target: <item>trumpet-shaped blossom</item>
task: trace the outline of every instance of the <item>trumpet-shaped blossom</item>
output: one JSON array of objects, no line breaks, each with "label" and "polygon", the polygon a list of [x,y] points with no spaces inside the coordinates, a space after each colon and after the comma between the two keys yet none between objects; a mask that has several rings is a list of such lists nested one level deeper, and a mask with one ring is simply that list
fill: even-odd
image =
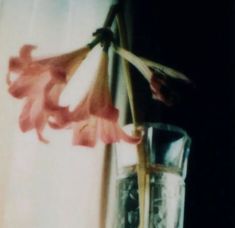
[{"label": "trumpet-shaped blossom", "polygon": [[[87,47],[77,50],[73,52],[49,58],[37,59],[32,57],[30,52],[37,47],[30,45],[24,45],[21,49],[18,57],[12,57],[9,62],[9,71],[7,76],[7,80],[9,87],[9,93],[13,96],[20,99],[25,98],[25,103],[19,118],[20,129],[25,132],[35,128],[39,139],[44,142],[49,142],[43,137],[42,133],[46,125],[50,121],[51,117],[59,125],[63,125],[69,118],[68,107],[60,107],[58,104],[60,95],[71,76],[86,56],[90,49]],[[16,74],[16,80],[11,80],[13,74]]]},{"label": "trumpet-shaped blossom", "polygon": [[183,74],[182,73],[158,63],[142,58],[141,58],[126,50],[122,48],[117,48],[116,51],[119,55],[128,61],[132,64],[142,73],[144,77],[148,80],[152,94],[153,99],[158,100],[166,104],[167,105],[172,105],[177,97],[178,95],[175,86],[176,88],[177,81],[180,81],[184,83],[190,83],[190,80]]},{"label": "trumpet-shaped blossom", "polygon": [[117,109],[112,105],[111,97],[108,86],[108,55],[103,51],[98,72],[97,77],[88,93],[78,106],[75,109],[71,114],[72,123],[73,131],[74,131],[73,138],[73,144],[77,145],[81,145],[93,147],[96,143],[98,138],[102,140],[106,144],[117,142],[121,140],[126,141],[130,143],[140,143],[140,137],[130,136],[125,133],[117,123],[119,113]]}]

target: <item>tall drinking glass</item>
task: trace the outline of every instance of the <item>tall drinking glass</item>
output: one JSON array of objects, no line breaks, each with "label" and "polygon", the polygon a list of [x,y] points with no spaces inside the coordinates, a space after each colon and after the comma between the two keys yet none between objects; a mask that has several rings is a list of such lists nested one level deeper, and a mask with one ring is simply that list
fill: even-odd
[{"label": "tall drinking glass", "polygon": [[[147,186],[145,196],[145,228],[183,228],[184,209],[185,189],[185,180],[187,169],[187,164],[191,140],[185,131],[177,127],[171,125],[159,123],[146,123],[143,125],[144,133],[143,140],[147,161],[147,176],[146,174]],[[139,216],[138,187],[136,167],[138,159],[136,146],[131,145],[124,143],[117,144],[117,160],[118,174],[117,189],[118,195],[116,228],[138,228],[139,224]],[[128,124],[127,129],[131,131],[132,126]]]}]

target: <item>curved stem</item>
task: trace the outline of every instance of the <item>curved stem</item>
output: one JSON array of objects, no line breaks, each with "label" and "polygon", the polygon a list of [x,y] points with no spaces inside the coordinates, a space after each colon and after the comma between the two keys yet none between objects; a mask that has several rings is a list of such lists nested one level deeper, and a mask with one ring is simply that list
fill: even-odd
[{"label": "curved stem", "polygon": [[[103,27],[103,29],[111,27],[113,22],[116,15],[119,10],[119,4],[115,4],[111,6],[105,20]],[[101,33],[97,35],[95,39],[91,42],[86,45],[91,49],[96,46],[96,45],[104,40],[104,34]],[[92,35],[96,35],[96,31],[95,33]],[[99,28],[97,31],[100,30]]]},{"label": "curved stem", "polygon": [[[124,73],[125,77],[124,78],[126,83],[128,99],[130,104],[131,114],[135,132],[137,129],[137,115],[136,110],[133,93],[133,84],[131,78],[130,72],[130,68],[129,64],[126,60],[122,59],[123,64],[124,68]],[[117,15],[117,21],[120,38],[120,44],[123,48],[127,48],[128,44],[127,46],[126,30],[125,25],[123,19],[122,13],[120,11]]]},{"label": "curved stem", "polygon": [[101,187],[100,208],[100,223],[99,228],[103,228],[106,227],[106,223],[108,210],[109,191],[110,181],[111,163],[112,156],[111,154],[112,150],[112,146],[109,144],[110,145],[106,145],[105,148],[103,160],[102,171]]},{"label": "curved stem", "polygon": [[[145,196],[147,181],[146,157],[146,155],[144,150],[144,146],[141,142],[141,144],[137,146],[138,156],[139,164],[138,162],[137,169],[138,186],[139,196],[139,203],[140,219],[139,228],[144,228],[145,226]],[[135,104],[133,94],[133,89],[131,77],[129,64],[126,60],[122,59],[125,72],[124,74],[126,83],[128,96],[130,105],[131,112],[134,128],[135,134],[138,135],[139,133],[137,127],[137,117]],[[121,10],[117,15],[118,28],[120,36],[120,43],[121,47],[126,48],[127,48],[126,28],[125,25],[123,17]]]},{"label": "curved stem", "polygon": [[91,49],[93,49],[96,45],[102,41],[102,36],[100,35],[98,36],[91,42],[86,45]]},{"label": "curved stem", "polygon": [[106,27],[110,27],[112,24],[116,15],[119,10],[119,4],[115,4],[111,6],[107,16],[104,23],[103,27],[105,28]]}]

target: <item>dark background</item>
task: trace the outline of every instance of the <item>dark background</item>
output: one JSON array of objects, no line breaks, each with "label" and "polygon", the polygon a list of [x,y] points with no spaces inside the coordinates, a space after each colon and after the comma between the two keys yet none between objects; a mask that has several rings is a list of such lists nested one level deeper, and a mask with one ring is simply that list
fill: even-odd
[{"label": "dark background", "polygon": [[187,189],[186,194],[185,228],[235,228],[235,193],[234,189],[235,173],[235,135],[235,92],[234,67],[233,63],[234,57],[234,46],[235,16],[234,5],[232,1],[209,1],[195,0],[187,1],[149,0],[145,1],[137,0],[123,1],[128,27],[130,47],[135,54],[154,60],[183,72],[193,81],[194,85],[185,91],[179,104],[173,107],[167,107],[151,99],[148,84],[136,70],[132,69],[135,78],[134,82],[136,101],[141,109],[139,115],[140,121],[153,122],[163,122],[173,124],[184,128],[192,138],[192,147],[189,162],[186,184]]}]

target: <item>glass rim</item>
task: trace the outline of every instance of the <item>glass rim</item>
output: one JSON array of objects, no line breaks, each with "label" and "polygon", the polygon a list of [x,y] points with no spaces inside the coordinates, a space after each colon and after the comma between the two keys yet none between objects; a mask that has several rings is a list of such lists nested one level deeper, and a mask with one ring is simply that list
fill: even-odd
[{"label": "glass rim", "polygon": [[[142,127],[146,128],[153,127],[158,129],[171,131],[179,133],[181,133],[183,137],[187,138],[190,144],[191,142],[191,138],[187,132],[187,131],[182,128],[175,125],[161,122],[143,122],[141,123],[137,123],[137,127]],[[124,125],[124,130],[127,127],[133,126],[133,123],[129,123],[129,124]]]},{"label": "glass rim", "polygon": [[182,128],[175,125],[170,124],[161,122],[146,122],[142,123],[142,126],[147,127],[154,127],[159,129],[172,131],[180,133],[184,136],[190,139],[191,139],[187,132]]},{"label": "glass rim", "polygon": [[[143,137],[145,137],[145,132],[147,132],[150,127],[151,129],[151,127],[156,129],[165,131],[171,133],[179,134],[181,139],[185,142],[183,157],[182,158],[185,162],[183,166],[180,166],[180,174],[184,179],[186,176],[187,162],[189,155],[192,142],[192,139],[184,129],[175,125],[161,122],[143,122],[137,124],[137,128],[139,127],[143,129]],[[133,123],[129,123],[124,126],[124,131],[125,129],[129,131],[130,131],[132,127],[133,130]]]}]

